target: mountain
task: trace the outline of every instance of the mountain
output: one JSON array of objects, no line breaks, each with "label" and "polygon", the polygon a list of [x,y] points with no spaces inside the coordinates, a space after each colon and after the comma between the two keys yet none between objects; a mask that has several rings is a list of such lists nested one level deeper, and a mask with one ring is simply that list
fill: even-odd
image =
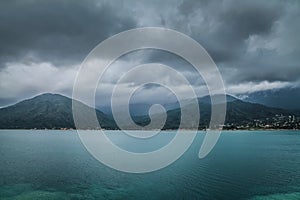
[{"label": "mountain", "polygon": [[[129,105],[129,109],[131,116],[136,118],[146,116],[144,115],[148,115],[150,107],[153,105],[149,103],[132,103],[132,101]],[[180,105],[178,101],[174,101],[176,102],[169,102],[161,104],[165,109],[166,111],[170,111],[176,109],[180,107]],[[106,114],[112,116],[112,110],[110,106],[99,106],[97,108]],[[210,96],[205,96],[203,97],[198,99],[199,102],[204,103],[210,104],[211,101]],[[231,102],[237,100],[237,98],[230,95],[227,95],[227,102]],[[182,101],[181,106],[183,106],[187,105],[191,103],[191,100],[189,99],[185,99],[187,100]],[[216,98],[218,102],[220,98]],[[125,106],[123,105],[119,105],[119,107]],[[118,106],[114,109],[118,110]]]},{"label": "mountain", "polygon": [[[0,109],[0,129],[34,129],[32,128],[42,129],[46,128],[48,129],[75,128],[72,111],[72,99],[58,94],[51,94],[47,93],[20,102],[14,105]],[[288,128],[300,128],[300,123],[299,119],[300,113],[294,111],[270,107],[255,103],[246,102],[229,95],[227,95],[227,112],[225,124],[228,128],[242,127],[246,127],[250,128],[255,127]],[[167,118],[163,129],[177,129],[180,123],[181,110],[177,102],[168,105],[164,105],[167,111]],[[200,120],[199,125],[200,129],[208,127],[211,114],[211,104],[210,97],[206,96],[198,99],[200,111]],[[101,127],[107,129],[119,129],[111,116],[96,109],[96,114]],[[90,123],[84,123],[90,121],[89,115],[94,109],[76,100],[74,105],[79,109],[82,114],[81,118],[83,126],[81,128],[85,129],[92,128],[100,128],[98,127],[90,127],[83,125]],[[142,126],[149,124],[150,120],[148,114],[140,116],[136,116],[132,115],[133,120],[138,124]],[[181,104],[185,109],[189,110],[190,100],[186,100]],[[160,119],[162,114],[156,112],[153,119]],[[144,105],[140,104],[139,106],[149,107],[149,105]],[[191,120],[194,116],[189,115]],[[220,100],[215,103],[222,103]],[[162,121],[156,120],[159,124]],[[146,112],[143,107],[143,112]]]},{"label": "mountain", "polygon": [[[141,116],[148,115],[149,110],[152,105],[153,104],[143,103],[130,103],[129,105],[129,109],[132,116]],[[113,115],[112,112],[112,110],[110,106],[98,106],[97,109],[102,111],[104,113],[111,116]],[[120,105],[120,106],[115,108],[116,110],[125,105]]]},{"label": "mountain", "polygon": [[296,110],[300,110],[300,106],[299,102],[300,96],[300,92],[299,88],[296,87],[292,88],[287,88],[275,90],[257,92],[246,95],[244,95],[243,99],[250,102],[262,104],[268,106],[286,109]]},{"label": "mountain", "polygon": [[[148,115],[150,107],[153,105],[149,103],[132,103],[132,101],[129,105],[129,109],[131,116],[136,117],[147,115]],[[170,102],[172,103],[167,103],[161,104],[165,109],[166,110],[171,110],[179,107],[179,102]],[[112,110],[111,106],[98,106],[97,109],[100,110],[106,114],[112,116]],[[123,106],[125,105],[119,105],[120,106],[115,108],[117,111],[118,109],[118,108]],[[159,102],[158,104],[160,104]]]},{"label": "mountain", "polygon": [[[255,103],[246,102],[232,96],[228,95],[226,96],[227,102],[227,109],[226,114],[225,125],[230,128],[236,128],[237,126],[248,127],[262,127],[271,125],[273,129],[274,128],[294,128],[299,126],[299,119],[300,113],[297,111],[271,107]],[[206,97],[198,98],[198,103],[200,110],[200,117],[199,128],[202,129],[208,127],[210,121],[211,113],[211,101],[209,96],[204,96]],[[179,107],[167,111],[167,119],[165,124],[164,129],[177,129],[179,125],[180,121],[181,114],[181,110]],[[137,123],[144,126],[150,123],[150,118],[147,116],[142,116],[144,117],[134,118]],[[185,106],[189,107],[188,100],[185,102]],[[217,104],[221,102],[217,100]],[[194,116],[188,116],[192,118]],[[296,119],[289,119],[294,118]]]},{"label": "mountain", "polygon": [[[47,128],[48,129],[71,128],[75,128],[72,112],[72,99],[58,94],[54,94],[46,93],[27,100],[22,101],[14,105],[3,108],[0,109],[0,129],[30,129],[34,128],[41,129]],[[100,111],[96,110],[96,114],[100,123],[103,128],[109,129],[113,129],[117,128],[117,127],[113,120],[107,115]],[[76,100],[76,104],[82,111],[89,111],[93,109],[84,104]]]}]

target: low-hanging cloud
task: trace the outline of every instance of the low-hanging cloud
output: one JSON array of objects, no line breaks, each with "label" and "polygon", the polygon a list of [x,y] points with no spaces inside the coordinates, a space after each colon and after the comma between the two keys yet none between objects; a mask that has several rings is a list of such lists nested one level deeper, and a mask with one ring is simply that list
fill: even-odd
[{"label": "low-hanging cloud", "polygon": [[[201,44],[208,52],[214,60],[222,73],[225,84],[229,93],[242,95],[261,91],[276,90],[299,86],[300,68],[300,40],[298,34],[300,30],[300,3],[296,1],[247,1],[222,0],[202,1],[195,0],[155,1],[101,1],[91,0],[79,2],[63,1],[45,1],[26,0],[22,1],[0,1],[0,106],[7,105],[21,99],[44,92],[55,92],[70,95],[72,90],[72,84],[80,64],[89,51],[100,42],[112,35],[132,28],[148,26],[157,26],[175,29],[189,35]],[[106,74],[104,78],[107,90],[102,94],[109,94],[109,90],[121,75],[132,66],[150,62],[158,62],[171,66],[184,74],[195,88],[205,88],[204,83],[185,61],[173,55],[156,51],[139,52],[134,55],[121,58]],[[153,98],[162,94],[161,89],[152,87]],[[168,76],[163,73],[151,74],[157,79],[162,79]],[[134,83],[138,84],[137,78]],[[147,97],[152,95],[141,95]]]}]

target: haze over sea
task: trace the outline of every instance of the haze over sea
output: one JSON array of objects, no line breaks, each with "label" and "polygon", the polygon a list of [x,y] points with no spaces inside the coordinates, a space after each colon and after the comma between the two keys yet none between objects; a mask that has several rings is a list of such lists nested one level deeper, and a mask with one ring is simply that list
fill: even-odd
[{"label": "haze over sea", "polygon": [[[230,200],[237,199],[300,199],[300,136],[299,131],[224,131],[212,152],[205,158],[200,160],[197,155],[204,136],[204,132],[200,132],[187,152],[176,162],[161,170],[145,174],[130,174],[117,171],[107,167],[93,158],[84,147],[75,131],[9,130],[0,130],[0,152],[1,156],[0,169],[0,199],[92,199],[226,199]],[[118,145],[129,150],[142,152],[161,147],[173,137],[175,132],[170,131],[160,135],[147,142],[143,141],[139,144],[135,141],[129,142],[117,131],[110,131],[108,135]]]}]

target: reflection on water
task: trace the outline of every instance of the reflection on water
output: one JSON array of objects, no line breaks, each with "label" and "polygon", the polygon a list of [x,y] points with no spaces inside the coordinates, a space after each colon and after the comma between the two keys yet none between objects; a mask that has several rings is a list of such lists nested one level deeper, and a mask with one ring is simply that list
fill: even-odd
[{"label": "reflection on water", "polygon": [[[200,133],[189,150],[177,161],[165,169],[146,174],[128,174],[113,170],[96,161],[83,147],[75,131],[25,131],[21,130],[7,131],[2,130],[0,134],[0,199],[7,199],[231,199],[300,199],[300,133],[295,131],[264,131],[224,132],[215,148],[205,159],[199,160],[197,156],[204,134]],[[129,141],[116,132],[109,132],[111,139],[121,147],[131,151],[142,152],[159,148],[167,143],[174,136],[174,132],[167,132],[148,141]]]}]

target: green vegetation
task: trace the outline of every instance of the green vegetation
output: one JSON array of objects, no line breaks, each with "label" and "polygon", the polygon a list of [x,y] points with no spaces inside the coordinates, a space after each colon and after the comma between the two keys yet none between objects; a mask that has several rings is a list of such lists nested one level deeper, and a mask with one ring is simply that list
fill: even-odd
[{"label": "green vegetation", "polygon": [[[8,107],[0,109],[0,128],[3,129],[52,129],[71,128],[75,128],[72,112],[72,99],[58,94],[48,94],[43,94]],[[111,118],[100,111],[96,110],[97,117],[102,127],[106,129],[116,129],[117,127],[114,122]],[[80,102],[76,101],[77,104],[83,111],[87,111],[93,109]]]},{"label": "green vegetation", "polygon": [[[47,93],[35,97],[31,99],[25,100],[14,105],[0,109],[0,129],[6,129],[74,129],[75,127],[72,112],[72,99],[61,95]],[[299,114],[295,111],[286,110],[277,108],[273,108],[262,105],[242,101],[231,96],[227,96],[227,114],[224,129],[300,129],[300,121]],[[211,115],[211,103],[209,97],[198,98],[201,117],[199,125],[199,129],[204,129],[208,127]],[[181,115],[181,108],[174,108],[167,111],[167,119],[163,129],[176,129],[179,127]],[[118,129],[118,127],[111,116],[104,113],[96,109],[96,114],[101,127],[105,129]],[[83,112],[82,121],[90,121],[88,114],[94,110],[90,107],[78,101],[75,101],[75,105]],[[133,116],[133,120],[139,125],[144,126],[150,123],[150,120],[149,116]],[[89,127],[83,125],[81,129],[94,129],[101,128],[98,126]],[[188,109],[189,105],[187,104],[185,108]],[[195,116],[188,116],[192,119]],[[187,129],[190,127],[182,127]]]}]

